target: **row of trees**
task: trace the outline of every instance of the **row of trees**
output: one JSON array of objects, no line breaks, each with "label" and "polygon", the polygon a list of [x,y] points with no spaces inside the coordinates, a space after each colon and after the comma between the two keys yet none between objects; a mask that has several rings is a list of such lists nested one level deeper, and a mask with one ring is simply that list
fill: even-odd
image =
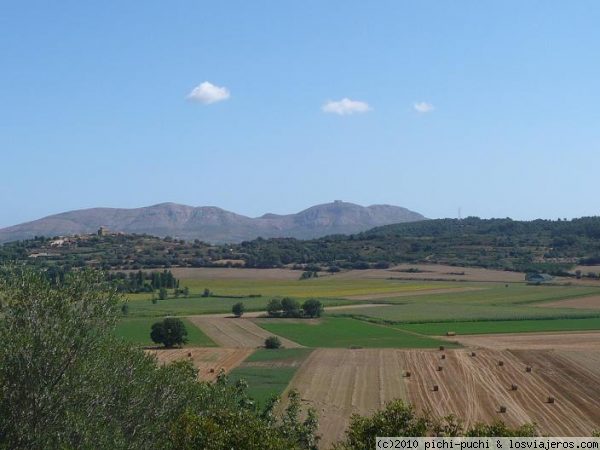
[{"label": "row of trees", "polygon": [[[289,297],[283,298],[274,298],[269,301],[266,308],[267,312],[270,317],[299,318],[303,317],[312,318],[320,317],[324,309],[322,303],[316,299],[309,299],[301,304],[296,300]],[[245,311],[245,306],[243,302],[238,302],[232,306],[232,314],[237,317],[241,317]]]},{"label": "row of trees", "polygon": [[270,317],[284,317],[289,318],[306,317],[311,318],[320,317],[324,309],[322,303],[316,299],[309,299],[301,304],[296,300],[290,297],[286,297],[282,299],[277,298],[271,299],[267,305],[267,312]]},{"label": "row of trees", "polygon": [[179,280],[174,276],[170,270],[146,272],[140,270],[136,272],[125,272],[107,273],[107,279],[115,283],[119,292],[135,293],[146,292],[153,292],[162,288],[169,289],[175,289],[179,288]]}]

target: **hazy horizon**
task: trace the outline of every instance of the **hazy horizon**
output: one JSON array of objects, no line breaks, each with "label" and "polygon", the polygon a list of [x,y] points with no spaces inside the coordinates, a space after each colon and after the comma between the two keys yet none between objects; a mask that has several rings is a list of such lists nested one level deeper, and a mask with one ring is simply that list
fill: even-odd
[{"label": "hazy horizon", "polygon": [[0,144],[3,172],[0,182],[0,228],[66,211],[100,206],[129,208],[169,202],[200,206],[212,205],[254,218],[268,212],[287,214],[338,198],[363,205],[383,203],[402,206],[431,218],[465,216],[557,219],[598,215],[599,203],[594,197],[597,175],[594,162],[600,150],[597,104],[600,96],[600,61],[595,56],[600,45],[600,6],[595,2],[436,2],[400,3],[386,0],[371,6],[357,1],[285,3],[232,1],[210,4],[185,1],[167,5],[162,2],[127,3],[111,1],[95,4],[70,2],[57,6],[37,1],[5,5],[0,23],[3,29],[0,52],[4,64],[0,77]]}]

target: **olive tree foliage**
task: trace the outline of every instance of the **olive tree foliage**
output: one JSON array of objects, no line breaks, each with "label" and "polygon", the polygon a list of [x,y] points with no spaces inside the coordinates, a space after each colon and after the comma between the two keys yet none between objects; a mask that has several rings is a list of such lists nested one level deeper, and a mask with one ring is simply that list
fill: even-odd
[{"label": "olive tree foliage", "polygon": [[170,436],[173,448],[182,449],[227,450],[237,448],[248,450],[316,450],[318,441],[317,432],[318,422],[314,410],[309,409],[304,420],[300,419],[301,411],[300,397],[297,392],[291,391],[288,395],[288,403],[280,417],[273,414],[279,403],[278,397],[273,398],[263,411],[257,411],[252,400],[246,394],[247,384],[242,380],[232,386],[224,374],[220,374],[212,389],[206,391],[207,396],[204,403],[210,406],[201,414],[188,411],[175,422],[171,430]]},{"label": "olive tree foliage", "polygon": [[412,405],[405,403],[401,400],[396,400],[386,404],[384,408],[369,416],[363,416],[356,414],[352,416],[343,441],[339,442],[333,446],[334,450],[360,450],[372,447],[377,436],[445,436],[449,437],[464,436],[489,436],[498,437],[519,436],[530,437],[539,435],[536,428],[533,424],[525,424],[516,428],[510,428],[503,421],[498,421],[491,424],[477,423],[469,428],[465,427],[462,421],[455,416],[451,415],[438,419],[433,418],[427,414],[419,414]]},{"label": "olive tree foliage", "polygon": [[115,289],[106,283],[100,272],[84,271],[67,275],[63,283],[52,284],[43,273],[23,268],[14,267],[0,271],[0,380],[0,445],[10,448],[142,448],[157,441],[172,412],[182,405],[182,395],[190,378],[189,372],[177,366],[158,368],[153,360],[142,353],[111,337],[109,333],[117,316],[119,299]]},{"label": "olive tree foliage", "polygon": [[[263,438],[269,449],[309,449],[308,443],[313,442],[316,427],[291,416],[275,417],[272,407],[259,412],[246,393],[243,382],[234,386],[222,377],[215,384],[196,382],[197,372],[188,361],[159,366],[153,357],[110,335],[119,310],[119,298],[114,288],[105,282],[104,274],[85,270],[71,273],[58,283],[50,282],[46,274],[22,267],[0,268],[0,411],[0,448],[23,449],[69,448],[108,449],[187,448],[178,444],[205,442],[208,435],[217,443],[207,448],[263,448],[244,446],[243,438],[256,435]],[[185,426],[198,423],[202,425],[197,428]],[[236,423],[234,417],[245,419]]]}]

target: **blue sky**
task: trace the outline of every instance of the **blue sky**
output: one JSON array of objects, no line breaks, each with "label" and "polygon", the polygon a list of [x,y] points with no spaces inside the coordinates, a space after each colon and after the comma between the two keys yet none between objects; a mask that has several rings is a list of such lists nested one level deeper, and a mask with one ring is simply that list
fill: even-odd
[{"label": "blue sky", "polygon": [[[253,1],[35,2],[4,2],[0,16],[0,164],[0,227],[67,210],[96,206],[135,207],[170,201],[194,205],[215,205],[254,217],[266,212],[287,213],[337,198],[362,204],[388,203],[404,206],[432,217],[455,217],[460,205],[463,214],[485,217],[552,218],[599,214],[597,158],[600,154],[600,5],[597,1],[376,1]],[[196,99],[189,97],[197,86]]]}]

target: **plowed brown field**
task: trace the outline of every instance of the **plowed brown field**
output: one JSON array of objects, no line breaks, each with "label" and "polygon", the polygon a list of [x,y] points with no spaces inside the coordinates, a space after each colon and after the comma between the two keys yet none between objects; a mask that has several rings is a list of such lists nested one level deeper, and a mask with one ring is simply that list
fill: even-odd
[{"label": "plowed brown field", "polygon": [[[219,346],[233,348],[255,348],[263,346],[266,338],[272,335],[249,320],[238,318],[204,317],[199,316],[189,317],[189,319],[192,323],[197,326]],[[302,347],[298,344],[285,338],[279,337],[284,348]]]},{"label": "plowed brown field", "polygon": [[167,364],[176,361],[190,359],[198,370],[198,379],[205,381],[212,381],[216,378],[221,369],[228,372],[237,366],[253,352],[253,349],[228,348],[216,348],[195,348],[173,349],[157,349],[147,350],[147,353],[154,355],[157,359],[159,363]]},{"label": "plowed brown field", "polygon": [[[420,411],[429,411],[438,418],[452,413],[470,424],[479,421],[491,422],[499,418],[512,426],[535,421],[544,434],[569,436],[584,436],[600,426],[600,409],[597,404],[600,397],[600,365],[596,371],[565,356],[551,351],[511,351],[479,350],[473,358],[467,350],[445,350],[446,359],[442,360],[440,351],[379,349],[316,349],[299,369],[288,388],[297,389],[305,402],[318,411],[323,448],[342,437],[352,413],[368,414],[380,408],[388,401],[399,398],[409,401]],[[557,398],[554,404],[545,403],[549,395]],[[405,370],[412,372],[410,377],[402,377]],[[526,365],[532,366],[532,373],[525,372]],[[506,413],[499,413],[500,406],[506,406]],[[517,384],[517,390],[511,390],[511,384]],[[438,391],[433,391],[433,384],[438,385]],[[442,372],[436,369],[442,365]]]}]

